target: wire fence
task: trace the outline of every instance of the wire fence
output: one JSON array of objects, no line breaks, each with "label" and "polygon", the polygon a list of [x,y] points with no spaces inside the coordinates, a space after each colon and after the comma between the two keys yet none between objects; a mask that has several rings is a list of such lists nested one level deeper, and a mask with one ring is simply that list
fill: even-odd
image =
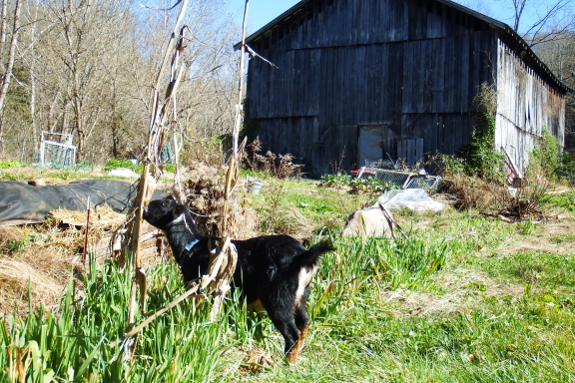
[{"label": "wire fence", "polygon": [[[42,136],[40,150],[40,157],[39,159],[42,166],[61,167],[66,167],[75,165],[76,161],[76,146],[71,144],[72,140],[72,135],[51,133],[47,132],[42,132]],[[60,142],[46,139],[45,136],[57,136],[62,138],[64,142]]]},{"label": "wire fence", "polygon": [[429,175],[425,173],[423,174],[412,172],[407,172],[373,168],[364,168],[358,175],[362,177],[374,177],[383,182],[390,184],[390,183],[404,189],[409,188],[421,188],[432,192],[438,189],[442,177]]}]

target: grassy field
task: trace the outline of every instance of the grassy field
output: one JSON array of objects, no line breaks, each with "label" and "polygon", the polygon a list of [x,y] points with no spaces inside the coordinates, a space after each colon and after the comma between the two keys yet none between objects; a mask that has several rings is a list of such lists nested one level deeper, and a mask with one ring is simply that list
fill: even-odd
[{"label": "grassy field", "polygon": [[[119,272],[111,262],[90,262],[81,289],[71,277],[58,310],[32,310],[32,315],[6,315],[0,328],[0,383],[16,381],[35,382],[235,382],[575,382],[575,295],[574,207],[575,195],[571,189],[549,199],[546,220],[530,220],[514,223],[448,207],[441,213],[396,212],[396,218],[409,237],[403,240],[342,238],[338,235],[349,212],[374,202],[374,195],[348,195],[343,189],[318,187],[317,181],[278,181],[265,177],[262,192],[247,201],[261,216],[260,230],[265,233],[283,231],[313,242],[324,236],[332,237],[338,250],[325,256],[319,273],[314,279],[308,307],[313,323],[301,358],[295,367],[287,365],[282,357],[283,340],[265,315],[247,312],[241,304],[227,301],[221,318],[209,321],[209,306],[186,301],[157,319],[137,337],[133,355],[126,355],[124,344],[109,346],[125,333],[130,280],[128,271]],[[169,262],[148,269],[148,312],[159,308],[183,292],[177,266]],[[147,317],[140,313],[137,322]]]}]

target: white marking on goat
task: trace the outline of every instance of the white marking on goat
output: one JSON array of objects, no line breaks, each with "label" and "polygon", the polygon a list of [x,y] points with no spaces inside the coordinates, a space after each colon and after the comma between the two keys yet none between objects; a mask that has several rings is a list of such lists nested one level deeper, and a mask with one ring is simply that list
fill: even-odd
[{"label": "white marking on goat", "polygon": [[301,304],[301,299],[304,294],[305,289],[310,283],[314,275],[318,268],[316,265],[311,268],[307,267],[302,267],[299,272],[298,277],[298,287],[296,291],[296,301],[295,303],[297,309]]},{"label": "white marking on goat", "polygon": [[[183,224],[185,228],[189,233],[193,234],[193,233],[189,226],[187,222],[185,213],[183,211],[179,216],[172,221],[173,223],[177,225],[181,223],[183,223]],[[195,223],[195,222],[192,218],[192,222]]]},{"label": "white marking on goat", "polygon": [[178,224],[183,223],[185,226],[189,231],[189,228],[186,221],[185,216],[186,215],[182,212],[179,216],[172,221],[174,225],[175,224]]}]

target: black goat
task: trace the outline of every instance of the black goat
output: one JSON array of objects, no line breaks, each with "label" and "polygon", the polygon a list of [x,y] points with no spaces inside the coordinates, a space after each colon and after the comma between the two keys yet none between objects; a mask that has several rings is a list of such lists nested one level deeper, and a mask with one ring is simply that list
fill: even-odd
[{"label": "black goat", "polygon": [[[305,308],[311,280],[318,267],[323,253],[335,250],[330,241],[321,242],[307,250],[294,238],[284,235],[276,236],[263,236],[245,240],[232,241],[237,250],[238,256],[237,266],[234,276],[234,285],[240,287],[250,309],[258,310],[265,309],[273,323],[285,339],[285,352],[289,362],[295,363],[309,326],[309,319]],[[151,201],[143,213],[144,219],[154,226],[162,230],[171,246],[173,254],[181,269],[185,282],[191,281],[206,273],[212,247],[210,238],[201,235],[187,207],[177,203],[173,198]]]}]

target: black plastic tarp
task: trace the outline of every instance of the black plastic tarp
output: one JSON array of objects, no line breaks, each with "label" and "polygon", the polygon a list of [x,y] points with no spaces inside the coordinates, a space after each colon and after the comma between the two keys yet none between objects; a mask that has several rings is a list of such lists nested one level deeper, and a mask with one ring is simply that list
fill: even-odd
[{"label": "black plastic tarp", "polygon": [[[86,209],[86,202],[89,195],[92,207],[106,204],[111,207],[114,211],[123,212],[129,208],[131,202],[137,191],[137,185],[126,181],[98,179],[88,179],[61,185],[35,186],[19,181],[10,181],[0,182],[0,226],[33,223],[43,221],[52,210],[61,209],[82,211]],[[167,195],[164,190],[155,190],[154,199],[163,198]]]}]

